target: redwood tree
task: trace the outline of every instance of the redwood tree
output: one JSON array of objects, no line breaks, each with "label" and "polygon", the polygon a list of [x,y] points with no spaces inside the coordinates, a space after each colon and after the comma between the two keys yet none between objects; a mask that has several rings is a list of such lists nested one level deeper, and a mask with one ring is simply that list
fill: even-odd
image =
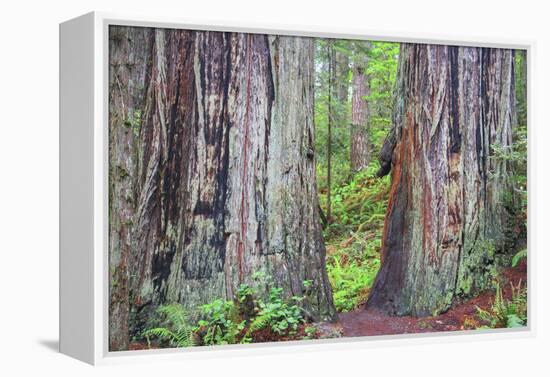
[{"label": "redwood tree", "polygon": [[[124,205],[130,207],[125,221],[129,234],[124,261],[111,252],[111,275],[115,276],[124,270],[127,284],[111,283],[111,308],[111,322],[117,322],[119,314],[128,317],[126,331],[119,329],[110,350],[125,349],[129,334],[139,334],[155,306],[169,302],[178,302],[191,309],[217,298],[231,299],[240,284],[254,284],[252,277],[255,272],[262,272],[284,291],[285,297],[304,296],[303,307],[310,318],[317,320],[335,319],[330,286],[325,269],[325,251],[319,219],[314,157],[313,95],[313,64],[314,44],[313,39],[249,34],[157,29],[147,29],[149,37],[143,48],[146,52],[145,80],[126,78],[121,84],[132,88],[131,82],[138,82],[131,95],[140,98],[141,110],[132,143],[111,143],[111,153],[133,164],[119,190],[111,189],[110,216],[119,216],[118,209]],[[124,121],[112,115],[110,125],[112,133]],[[120,229],[110,220],[110,234],[115,238]],[[111,55],[116,55],[121,46],[111,41]],[[121,105],[111,101],[111,114],[117,114]]]},{"label": "redwood tree", "polygon": [[109,164],[109,198],[110,202],[109,223],[110,296],[109,305],[109,317],[115,319],[109,322],[109,342],[111,349],[124,349],[128,348],[129,294],[130,260],[132,251],[133,225],[135,210],[135,177],[137,166],[136,156],[137,144],[144,92],[142,83],[144,82],[146,73],[146,61],[151,44],[151,29],[143,28],[127,28],[111,27],[109,37]]},{"label": "redwood tree", "polygon": [[368,307],[376,307],[398,315],[410,314],[419,316],[436,314],[447,310],[455,296],[467,296],[488,286],[497,253],[506,249],[507,202],[511,193],[508,181],[509,166],[506,161],[493,158],[493,146],[506,150],[512,144],[511,128],[515,112],[513,50],[414,44],[403,44],[401,48],[393,128],[381,152],[382,174],[392,171],[392,183],[383,236],[382,265],[374,284],[368,303]]},{"label": "redwood tree", "polygon": [[350,167],[353,172],[357,172],[367,167],[370,159],[369,136],[369,108],[367,100],[370,90],[368,78],[366,71],[368,62],[365,54],[359,54],[355,58],[353,70],[352,85],[352,112],[350,136]]}]

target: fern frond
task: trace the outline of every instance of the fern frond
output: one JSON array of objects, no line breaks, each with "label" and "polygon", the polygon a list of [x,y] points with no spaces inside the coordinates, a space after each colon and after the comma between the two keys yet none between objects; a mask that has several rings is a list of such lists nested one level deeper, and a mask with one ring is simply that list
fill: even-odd
[{"label": "fern frond", "polygon": [[162,341],[168,341],[171,346],[178,347],[187,347],[195,345],[195,341],[192,327],[188,324],[187,314],[184,308],[179,304],[170,304],[158,308],[157,312],[165,317],[164,322],[166,327],[158,327],[147,330],[142,334],[147,338],[147,340],[150,345],[150,338],[156,338]]},{"label": "fern frond", "polygon": [[168,322],[172,324],[176,328],[187,327],[187,314],[185,310],[182,305],[178,304],[171,304],[169,305],[161,306],[158,310],[159,313],[165,315]]},{"label": "fern frond", "polygon": [[527,249],[523,249],[518,252],[513,256],[512,261],[511,263],[512,267],[516,267],[517,265],[522,259],[527,258]]},{"label": "fern frond", "polygon": [[178,338],[178,336],[167,328],[163,328],[159,327],[157,328],[153,328],[145,331],[143,334],[146,338],[155,337],[161,340],[166,340],[172,342],[176,341]]}]

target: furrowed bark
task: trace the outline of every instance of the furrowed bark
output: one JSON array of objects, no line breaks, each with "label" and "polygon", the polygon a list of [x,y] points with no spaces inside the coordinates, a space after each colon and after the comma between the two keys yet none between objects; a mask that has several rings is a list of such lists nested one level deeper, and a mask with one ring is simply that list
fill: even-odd
[{"label": "furrowed bark", "polygon": [[109,220],[110,224],[109,235],[109,268],[110,290],[109,313],[109,347],[114,351],[128,348],[129,294],[130,261],[132,249],[132,237],[135,208],[135,184],[137,140],[141,118],[141,110],[147,58],[150,46],[148,42],[151,29],[138,28],[110,26],[109,71],[109,100],[111,105],[109,110],[109,201],[110,205]]},{"label": "furrowed bark", "polygon": [[352,87],[353,87],[352,100],[352,114],[350,138],[351,139],[350,148],[350,161],[351,169],[354,173],[360,171],[368,166],[370,159],[369,136],[369,106],[366,98],[370,93],[370,87],[366,72],[368,60],[365,58],[360,61],[356,59],[353,70]]},{"label": "furrowed bark", "polygon": [[338,100],[338,104],[341,109],[339,109],[339,114],[342,120],[340,123],[345,124],[347,112],[345,107],[348,101],[349,95],[349,81],[348,77],[350,68],[350,58],[345,54],[340,51],[336,50],[334,53],[334,71],[335,69],[334,75],[335,79],[334,86],[334,90],[335,98]]},{"label": "furrowed bark", "polygon": [[151,290],[145,291],[142,288],[151,286],[152,274],[152,256],[158,252],[157,241],[160,237],[159,226],[160,213],[159,164],[161,153],[161,132],[166,131],[161,129],[165,123],[165,93],[166,89],[164,45],[160,40],[164,40],[164,32],[154,31],[151,36],[152,50],[148,60],[148,80],[146,89],[143,119],[140,128],[140,137],[137,155],[138,165],[136,175],[136,205],[134,241],[130,273],[131,322],[135,322],[136,308],[141,310],[142,304],[151,294]]},{"label": "furrowed bark", "polygon": [[[325,253],[319,219],[313,151],[314,139],[313,110],[313,40],[308,39],[247,34],[155,29],[151,34],[146,89],[142,95],[144,103],[137,150],[124,157],[135,158],[135,204],[132,251],[129,263],[130,318],[127,332],[140,336],[157,305],[178,301],[191,311],[217,298],[231,299],[241,284],[254,285],[253,274],[262,272],[284,291],[286,297],[305,296],[304,308],[312,319],[334,319],[335,313],[325,266]],[[312,280],[312,285],[307,289],[304,280]]]},{"label": "furrowed bark", "polygon": [[[271,64],[274,80],[275,99],[273,106],[270,145],[269,143],[267,202],[268,206],[268,242],[270,254],[264,263],[271,268],[272,274],[289,295],[306,297],[304,304],[306,311],[313,320],[332,320],[336,318],[336,311],[332,301],[332,295],[325,264],[325,249],[319,216],[314,149],[315,141],[314,110],[314,40],[310,38],[292,37],[270,37]],[[312,283],[308,289],[304,285],[306,279]]]},{"label": "furrowed bark", "polygon": [[489,286],[492,268],[495,264],[495,253],[506,249],[505,225],[508,215],[504,202],[505,196],[510,194],[507,163],[492,158],[492,144],[507,148],[511,145],[511,126],[514,118],[513,77],[513,54],[512,50],[404,44],[401,49],[397,88],[398,98],[395,105],[394,127],[383,150],[386,164],[389,148],[391,152],[392,185],[383,236],[382,265],[374,284],[367,306],[381,308],[393,314],[422,316],[437,314],[448,309],[456,296],[468,296]]},{"label": "furrowed bark", "polygon": [[[189,308],[211,301],[215,298],[224,297],[224,267],[225,253],[224,212],[228,178],[229,158],[228,134],[231,120],[228,114],[229,98],[233,60],[239,46],[230,34],[202,32],[198,32],[193,35],[194,42],[193,49],[187,52],[192,69],[188,72],[193,76],[191,93],[184,95],[194,101],[194,109],[188,123],[189,135],[184,141],[189,154],[184,159],[188,163],[183,168],[188,178],[180,185],[187,193],[183,213],[178,214],[182,234],[172,263],[165,266],[167,283],[165,300],[169,302],[180,302]],[[189,105],[176,109],[176,113],[186,107],[192,107],[192,101]],[[174,190],[169,187],[167,191]]]}]

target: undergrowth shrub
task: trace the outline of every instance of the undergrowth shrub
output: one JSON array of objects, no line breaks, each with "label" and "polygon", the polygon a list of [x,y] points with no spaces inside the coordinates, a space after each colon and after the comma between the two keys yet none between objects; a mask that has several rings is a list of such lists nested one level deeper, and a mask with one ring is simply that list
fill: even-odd
[{"label": "undergrowth shrub", "polygon": [[218,299],[201,307],[201,318],[194,330],[198,334],[204,345],[215,345],[234,344],[239,342],[241,333],[245,327],[245,321],[241,319],[240,313],[236,309],[234,302]]},{"label": "undergrowth shrub", "polygon": [[[186,347],[196,345],[221,345],[280,339],[311,339],[317,337],[317,329],[313,326],[306,324],[303,310],[299,304],[306,298],[302,297],[293,297],[287,300],[283,299],[283,289],[275,286],[261,274],[255,274],[256,288],[243,284],[238,289],[233,300],[217,299],[200,307],[197,316],[199,320],[194,325],[189,323],[187,312],[180,304],[172,304],[159,307],[156,312],[160,317],[159,326],[146,330],[143,334],[150,347],[153,340],[157,346]],[[312,281],[305,281],[303,286],[308,287]],[[267,292],[262,292],[261,287],[266,288]]]},{"label": "undergrowth shrub", "polygon": [[160,317],[160,326],[146,330],[143,334],[150,348],[151,346],[151,339],[156,340],[159,346],[178,347],[186,347],[193,346],[197,343],[193,332],[193,328],[189,322],[187,313],[181,305],[177,304],[170,304],[158,308],[157,312]]},{"label": "undergrowth shrub", "polygon": [[341,255],[334,255],[331,260],[331,264],[329,268],[329,278],[333,287],[333,300],[338,311],[349,311],[355,309],[368,298],[368,294],[373,282],[379,267],[380,262],[378,258],[369,263],[360,264],[356,261],[348,262],[343,265],[340,261]]},{"label": "undergrowth shrub", "polygon": [[[264,300],[259,297],[256,301],[257,315],[250,321],[246,337],[249,337],[256,331],[268,328],[276,334],[280,336],[289,335],[295,335],[299,325],[305,322],[302,313],[302,309],[295,303],[286,302],[282,298],[282,288],[270,287],[268,298]],[[294,296],[291,300],[296,302],[302,300]]]},{"label": "undergrowth shrub", "polygon": [[509,328],[522,327],[527,325],[527,290],[521,286],[522,282],[520,280],[517,286],[515,286],[510,282],[512,297],[510,301],[504,298],[500,283],[496,282],[496,291],[494,301],[490,310],[484,310],[478,307],[478,317],[488,324],[479,328]]}]

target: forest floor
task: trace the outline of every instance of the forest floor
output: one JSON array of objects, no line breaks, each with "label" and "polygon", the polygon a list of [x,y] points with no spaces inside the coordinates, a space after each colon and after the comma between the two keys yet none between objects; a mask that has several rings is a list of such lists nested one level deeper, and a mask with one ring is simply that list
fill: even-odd
[{"label": "forest floor", "polygon": [[[356,309],[346,312],[340,312],[338,321],[334,323],[322,323],[313,325],[317,328],[316,338],[352,337],[442,332],[469,330],[488,327],[489,323],[480,316],[480,311],[490,312],[495,304],[496,290],[487,290],[468,300],[454,303],[448,311],[437,316],[418,318],[410,316],[391,316],[379,310],[365,307],[365,303],[360,304]],[[502,298],[506,301],[513,300],[514,290],[526,288],[527,280],[527,262],[524,258],[514,267],[506,267],[499,271],[498,279],[502,292]],[[253,343],[292,340],[307,339],[305,326],[303,324],[295,335],[289,336],[278,336],[267,328],[255,334]],[[129,350],[140,350],[159,347],[154,345],[150,346],[144,341],[130,343]]]},{"label": "forest floor", "polygon": [[[326,330],[331,332],[338,331],[344,337],[372,336],[381,335],[404,334],[467,330],[476,328],[484,324],[478,315],[478,308],[488,311],[494,303],[495,295],[495,290],[488,290],[469,300],[455,303],[448,311],[438,316],[418,318],[410,316],[390,316],[377,309],[365,309],[364,303],[359,309],[339,314],[339,320],[334,324],[327,325]],[[527,265],[525,259],[515,267],[504,268],[500,273],[503,282],[502,287],[503,297],[509,301],[512,297],[512,285],[525,287],[527,280]]]}]

